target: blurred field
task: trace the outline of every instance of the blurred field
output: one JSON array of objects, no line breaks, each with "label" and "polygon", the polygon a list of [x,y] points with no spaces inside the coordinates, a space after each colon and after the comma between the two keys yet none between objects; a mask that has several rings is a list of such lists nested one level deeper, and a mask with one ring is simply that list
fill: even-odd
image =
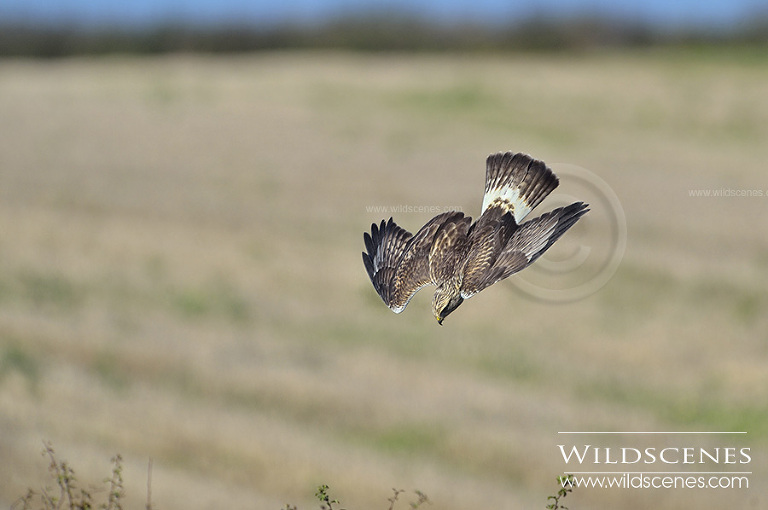
[{"label": "blurred field", "polygon": [[[386,508],[391,487],[423,490],[439,509],[544,508],[563,466],[556,448],[562,430],[745,430],[749,435],[727,441],[753,449],[751,490],[579,490],[565,501],[572,508],[761,508],[768,500],[761,477],[768,468],[768,197],[690,197],[689,189],[768,189],[768,61],[758,56],[656,52],[573,56],[423,56],[280,53],[234,58],[179,57],[0,62],[0,502],[5,506],[45,479],[41,440],[50,440],[86,481],[105,478],[112,454],[124,455],[129,508],[144,508],[147,460],[153,458],[152,496],[157,509],[279,508],[287,502],[311,509],[314,487],[325,482],[349,510]],[[392,314],[375,295],[360,260],[363,230],[389,214],[367,211],[376,205],[459,205],[473,217],[480,208],[486,154],[507,148],[590,169],[613,187],[627,216],[628,244],[621,267],[607,285],[585,299],[562,305],[530,299],[506,281],[469,300],[439,328],[430,312],[431,290],[420,292],[402,315]],[[606,219],[597,211],[562,239],[562,250],[602,237]],[[432,215],[396,212],[396,220],[412,232]]]}]

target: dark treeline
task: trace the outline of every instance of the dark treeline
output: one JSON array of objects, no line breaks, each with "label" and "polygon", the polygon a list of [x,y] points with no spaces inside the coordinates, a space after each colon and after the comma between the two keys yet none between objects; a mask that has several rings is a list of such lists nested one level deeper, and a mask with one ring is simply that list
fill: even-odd
[{"label": "dark treeline", "polygon": [[755,16],[735,27],[658,29],[646,23],[595,17],[582,17],[560,20],[534,16],[514,23],[498,24],[457,23],[450,25],[431,22],[422,18],[392,14],[386,15],[358,15],[338,18],[318,25],[294,25],[286,23],[271,26],[231,23],[212,25],[181,25],[170,22],[151,26],[130,28],[113,26],[83,28],[75,25],[36,25],[20,22],[0,23],[0,56],[52,58],[80,55],[95,55],[121,53],[136,54],[157,54],[178,52],[229,53],[287,49],[340,49],[360,51],[566,51],[608,47],[626,48],[670,45],[681,46],[733,45],[768,48],[768,15]]}]

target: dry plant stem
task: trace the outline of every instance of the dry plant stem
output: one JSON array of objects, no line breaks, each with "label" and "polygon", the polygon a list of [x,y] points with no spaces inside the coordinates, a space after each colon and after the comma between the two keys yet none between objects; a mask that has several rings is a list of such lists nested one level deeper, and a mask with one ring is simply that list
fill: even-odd
[{"label": "dry plant stem", "polygon": [[389,509],[387,510],[393,510],[395,504],[398,499],[399,495],[405,491],[394,488],[392,488],[394,495],[387,499],[390,503]]},{"label": "dry plant stem", "polygon": [[145,505],[146,510],[152,510],[151,497],[151,483],[152,473],[153,461],[151,457],[148,462],[147,477],[147,494],[146,507]]}]

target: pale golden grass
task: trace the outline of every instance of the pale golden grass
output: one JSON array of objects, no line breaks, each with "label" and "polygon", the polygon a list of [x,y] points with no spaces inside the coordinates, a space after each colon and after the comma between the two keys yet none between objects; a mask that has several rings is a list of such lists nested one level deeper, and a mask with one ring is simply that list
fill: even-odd
[{"label": "pale golden grass", "polygon": [[[277,53],[234,58],[177,57],[39,62],[7,61],[0,64],[0,467],[0,502],[8,503],[44,479],[41,440],[51,440],[60,455],[93,480],[104,478],[112,454],[123,454],[129,508],[143,507],[147,458],[153,458],[153,498],[157,508],[278,508],[287,502],[310,508],[315,486],[326,482],[347,508],[386,508],[391,487],[420,488],[440,508],[543,508],[563,465],[556,447],[559,430],[747,430],[756,476],[768,467],[763,451],[768,437],[768,382],[766,338],[768,299],[768,198],[692,198],[690,188],[768,189],[763,165],[768,157],[768,67],[764,62],[704,56],[650,54],[526,57],[389,56]],[[502,149],[522,150],[549,161],[586,167],[613,187],[627,215],[627,251],[617,275],[597,293],[577,302],[557,305],[529,299],[506,281],[475,297],[438,328],[430,314],[428,290],[396,317],[376,297],[361,263],[362,231],[389,214],[368,212],[369,205],[456,205],[474,217],[481,203],[485,154]],[[722,508],[765,504],[764,488],[745,491],[576,491],[565,503],[572,508]],[[599,239],[607,220],[598,210],[559,242],[566,251],[581,239]],[[431,215],[399,212],[396,221],[413,231]]]}]

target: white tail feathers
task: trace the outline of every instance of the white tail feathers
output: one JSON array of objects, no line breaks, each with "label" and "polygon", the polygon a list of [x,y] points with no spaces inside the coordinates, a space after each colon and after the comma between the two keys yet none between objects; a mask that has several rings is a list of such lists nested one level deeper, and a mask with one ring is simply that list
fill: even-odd
[{"label": "white tail feathers", "polygon": [[481,214],[491,207],[499,207],[505,212],[510,212],[518,224],[559,184],[558,179],[551,170],[542,161],[536,160],[525,154],[519,153],[506,152],[493,154],[487,158],[485,191]]}]

